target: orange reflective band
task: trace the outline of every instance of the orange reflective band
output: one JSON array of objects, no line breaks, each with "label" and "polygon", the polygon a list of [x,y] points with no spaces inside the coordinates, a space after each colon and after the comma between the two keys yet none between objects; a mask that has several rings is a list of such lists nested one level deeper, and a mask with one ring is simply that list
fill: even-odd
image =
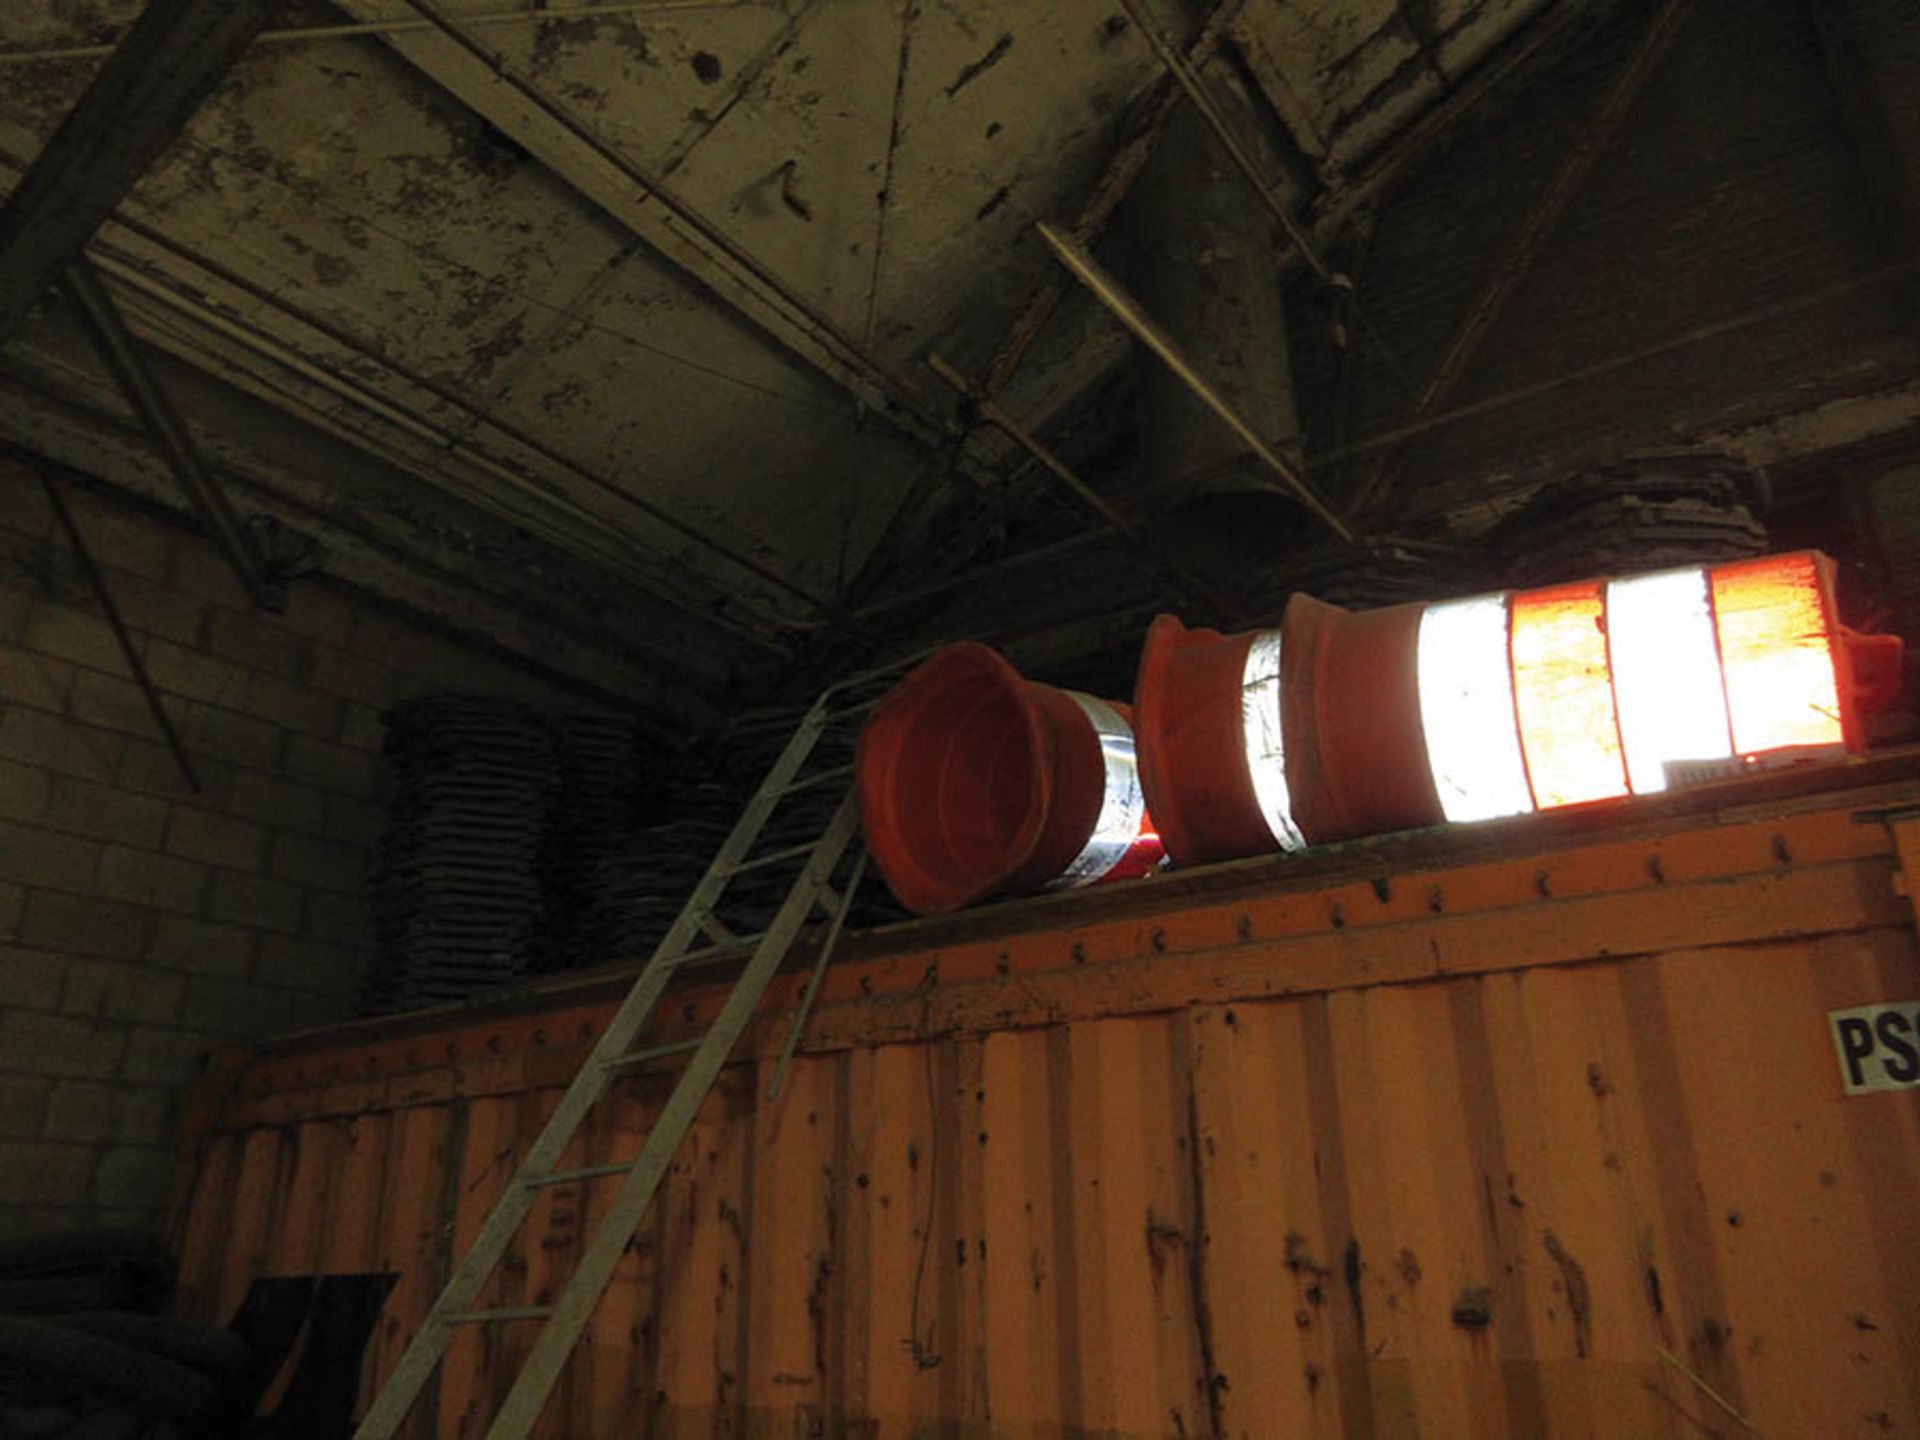
[{"label": "orange reflective band", "polygon": [[1625,795],[1628,789],[1610,674],[1604,619],[1604,583],[1589,581],[1515,594],[1511,611],[1511,653],[1516,707],[1532,793],[1537,804],[1543,808]]},{"label": "orange reflective band", "polygon": [[1789,747],[1843,745],[1845,738],[1826,585],[1819,558],[1808,551],[1713,567],[1710,579],[1735,751],[1747,755]]}]

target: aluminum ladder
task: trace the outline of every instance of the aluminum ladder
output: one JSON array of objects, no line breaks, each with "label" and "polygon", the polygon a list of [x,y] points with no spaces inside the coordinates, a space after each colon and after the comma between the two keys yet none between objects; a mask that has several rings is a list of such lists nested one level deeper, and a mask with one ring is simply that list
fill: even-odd
[{"label": "aluminum ladder", "polygon": [[[486,1434],[487,1440],[525,1440],[676,1153],[776,972],[817,907],[829,916],[828,930],[768,1087],[773,1093],[789,1060],[865,870],[864,848],[838,891],[832,876],[859,829],[851,764],[804,775],[801,770],[830,725],[869,710],[885,690],[872,688],[912,663],[912,658],[829,686],[810,707],[529,1149],[355,1431],[355,1440],[387,1440],[396,1434],[458,1332],[464,1327],[540,1320],[543,1326]],[[600,1222],[582,1247],[578,1264],[551,1305],[476,1309],[473,1305],[544,1187],[625,1176]],[[591,1110],[623,1069],[690,1050],[690,1058],[636,1157],[626,1162],[563,1170],[555,1168]],[[633,1044],[679,970],[738,958],[752,952],[712,1025],[696,1040],[638,1049]],[[756,936],[734,936],[716,910],[735,875],[797,862],[800,870],[766,929]],[[845,793],[822,834],[811,843],[755,855],[755,847],[780,801],[796,791],[841,784]],[[691,948],[704,933],[713,943],[702,949]]]}]

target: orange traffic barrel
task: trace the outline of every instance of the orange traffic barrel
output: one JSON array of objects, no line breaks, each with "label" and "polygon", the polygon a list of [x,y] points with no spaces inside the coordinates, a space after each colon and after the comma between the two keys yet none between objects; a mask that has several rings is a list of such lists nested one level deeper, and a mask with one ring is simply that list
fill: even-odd
[{"label": "orange traffic barrel", "polygon": [[1161,615],[1152,624],[1143,653],[1135,696],[1142,783],[1171,860],[1188,865],[1435,823],[1442,817],[1421,744],[1415,661],[1422,604],[1355,613],[1295,594],[1276,629],[1224,635]]},{"label": "orange traffic barrel", "polygon": [[996,893],[1076,887],[1143,875],[1163,864],[1164,854],[1139,785],[1129,707],[1027,680],[997,652],[975,642],[947,646],[923,662],[880,702],[862,730],[856,763],[866,839],[875,862],[899,902],[923,915],[952,911]]},{"label": "orange traffic barrel", "polygon": [[1860,714],[1890,704],[1897,693],[1902,644],[1896,637],[1857,635],[1836,620],[1832,561],[1814,551],[1354,613],[1296,594],[1275,629],[1224,636],[1162,615],[1151,626],[1135,696],[1142,785],[1173,862],[1193,864],[1452,821],[1470,821],[1661,790],[1677,779],[1841,754],[1865,746]]}]

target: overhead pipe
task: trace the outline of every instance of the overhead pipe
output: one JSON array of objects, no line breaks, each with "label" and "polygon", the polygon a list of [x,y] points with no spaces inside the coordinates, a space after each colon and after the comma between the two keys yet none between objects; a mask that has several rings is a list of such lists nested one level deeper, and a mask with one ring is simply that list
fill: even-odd
[{"label": "overhead pipe", "polygon": [[275,613],[285,608],[285,585],[273,575],[251,531],[229,501],[222,486],[202,462],[187,427],[156,377],[150,371],[109,292],[84,254],[75,253],[61,269],[62,288],[73,303],[100,358],[161,455],[255,606]]},{"label": "overhead pipe", "polygon": [[942,648],[922,663],[881,701],[862,728],[856,762],[866,840],[876,864],[899,903],[920,914],[947,913],[992,895],[1078,887],[1143,876],[1163,864],[1164,852],[1139,785],[1129,707],[1027,680],[997,652],[982,644],[963,642]]},{"label": "overhead pipe", "polygon": [[[1265,212],[1246,204],[1241,185],[1191,106],[1172,117],[1126,208],[1125,272],[1139,302],[1188,351],[1208,357],[1210,384],[1251,427],[1278,447],[1292,445],[1299,430],[1281,279],[1272,265],[1275,230]],[[1245,475],[1253,463],[1243,442],[1208,409],[1182,377],[1142,345],[1135,350],[1139,455],[1145,486],[1177,500],[1264,482],[1264,475]]]},{"label": "overhead pipe", "polygon": [[189,789],[196,794],[204,791],[198,772],[157,690],[138,647],[127,628],[116,601],[50,467],[36,457],[8,448],[16,459],[27,465],[37,476],[50,505],[101,608],[124,661],[137,686]]},{"label": "overhead pipe", "polygon": [[1317,252],[1315,246],[1233,131],[1232,127],[1187,61],[1169,44],[1140,0],[1120,0],[1121,6],[1168,73],[1179,86],[1214,137],[1273,216],[1304,261],[1323,285],[1334,285],[1336,277]]},{"label": "overhead pipe", "polygon": [[1150,629],[1139,670],[1135,707],[1142,788],[1172,862],[1190,865],[1450,822],[1472,821],[1660,791],[1677,782],[1736,773],[1750,766],[1838,756],[1865,747],[1862,715],[1890,706],[1900,689],[1901,639],[1856,633],[1838,623],[1832,560],[1814,551],[1751,560],[1354,613],[1295,594],[1277,628],[1222,636],[1161,615]]},{"label": "overhead pipe", "polygon": [[1354,531],[1318,495],[1296,465],[1282,456],[1206,379],[1174,339],[1146,313],[1137,301],[1077,242],[1043,221],[1035,228],[1054,255],[1142,344],[1146,345],[1200,400],[1239,436],[1256,458],[1279,479],[1281,486],[1345,542],[1355,541]]},{"label": "overhead pipe", "polygon": [[979,417],[1016,443],[1069,492],[1134,549],[1144,561],[1193,598],[1221,616],[1233,617],[1239,607],[1216,592],[1212,585],[1164,553],[1143,528],[1125,516],[1068,466],[1058,455],[935,352],[926,357],[930,369],[972,404]]}]

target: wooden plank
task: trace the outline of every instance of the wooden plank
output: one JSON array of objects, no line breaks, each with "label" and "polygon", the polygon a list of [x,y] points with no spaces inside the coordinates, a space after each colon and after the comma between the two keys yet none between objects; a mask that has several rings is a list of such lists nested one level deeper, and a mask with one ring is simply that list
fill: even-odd
[{"label": "wooden plank", "polygon": [[817,1012],[813,1044],[836,1048],[1071,1019],[1154,1012],[1263,996],[1351,989],[1647,954],[1704,944],[1746,944],[1788,933],[1811,935],[1847,932],[1905,922],[1897,901],[1886,891],[1883,861],[1793,871],[1736,885],[1702,885],[1535,905],[1478,916],[1467,922],[1408,923],[1350,936],[1332,924],[1320,935],[1275,942],[1226,944],[1191,955],[1154,955],[1149,935],[1109,944],[1141,957],[1009,977],[979,974],[974,957],[942,957],[942,972],[963,971],[912,1006],[851,1005]]},{"label": "wooden plank", "polygon": [[[1592,1137],[1592,1088],[1583,1081],[1580,1057],[1590,1026],[1564,1003],[1552,1011],[1553,1027],[1536,1022],[1536,996],[1601,983],[1593,972],[1555,972],[1486,979],[1452,991],[1452,1031],[1459,1053],[1469,1155],[1479,1173],[1505,1177],[1509,1202],[1483,1208],[1478,1220],[1483,1252],[1498,1261],[1486,1277],[1497,1325],[1491,1336],[1510,1415],[1529,1416],[1543,1433],[1594,1440],[1596,1366],[1565,1363],[1601,1353],[1596,1333],[1602,1315],[1619,1333],[1637,1307],[1625,1281],[1632,1269],[1598,1261],[1614,1239],[1600,1209],[1599,1148]],[[1613,1355],[1641,1359],[1646,1353],[1615,1346]],[[1578,1275],[1582,1292],[1568,1295],[1570,1275]]]},{"label": "wooden plank", "polygon": [[[1901,1297],[1920,1294],[1920,1211],[1907,1201],[1920,1187],[1920,1093],[1852,1097],[1822,1108],[1816,1134],[1827,1154],[1837,1158],[1816,1173],[1825,1206],[1850,1197],[1861,1209],[1854,1222],[1861,1227],[1882,1294],[1880,1311],[1890,1314],[1901,1309]],[[1890,997],[1910,999],[1920,996],[1920,952],[1911,936],[1894,931],[1818,942],[1807,958],[1818,1006],[1823,1010],[1844,1009]],[[1894,1354],[1877,1353],[1875,1363],[1899,1374],[1906,1395],[1920,1394],[1920,1325],[1887,1326],[1874,1311],[1861,1311],[1881,1330],[1861,1333],[1891,1336]]]},{"label": "wooden plank", "polygon": [[[1656,1320],[1665,1349],[1737,1406],[1746,1404],[1730,1359],[1714,1341],[1726,1319],[1724,1279],[1710,1219],[1693,1179],[1699,1169],[1697,1124],[1678,1065],[1677,1040],[1665,993],[1663,960],[1637,959],[1622,967],[1617,978],[1621,1016],[1615,1023],[1623,1043],[1611,1053],[1611,1067],[1625,1077],[1621,1089],[1626,1101],[1613,1118],[1620,1123],[1624,1153],[1631,1158],[1635,1211],[1643,1218],[1640,1240],[1647,1254],[1648,1285],[1660,1295]],[[1707,1428],[1718,1422],[1703,1398],[1674,1374],[1661,1375],[1662,1392],[1681,1413]]]},{"label": "wooden plank", "polygon": [[1433,1134],[1425,1092],[1437,1084],[1447,1090],[1447,1077],[1426,1070],[1418,1035],[1420,991],[1346,991],[1328,997],[1327,1008],[1352,1225],[1338,1258],[1330,1258],[1342,1304],[1352,1316],[1350,1355],[1363,1367],[1373,1425],[1383,1432],[1481,1433],[1463,1369],[1452,1361],[1452,1346],[1417,1300],[1407,1304],[1399,1252],[1410,1252],[1435,1282],[1427,1292],[1479,1282],[1485,1271],[1480,1257],[1431,1210],[1441,1139]]},{"label": "wooden plank", "polygon": [[[1080,906],[1060,928],[835,965],[823,987],[822,1007],[801,1048],[815,1052],[939,1031],[959,1021],[954,1009],[1011,1023],[1095,1013],[1114,1001],[1094,987],[1120,988],[1141,1009],[1157,1003],[1132,983],[1144,978],[1169,991],[1182,952],[1231,948],[1246,969],[1215,977],[1215,986],[1253,985],[1260,970],[1285,966],[1294,989],[1391,979],[1377,964],[1337,961],[1370,933],[1398,927],[1416,951],[1449,935],[1465,936],[1464,959],[1498,956],[1460,925],[1475,911],[1532,908],[1566,931],[1559,946],[1529,955],[1526,964],[1551,964],[1592,958],[1592,947],[1564,943],[1608,924],[1604,907],[1575,912],[1541,900],[1608,894],[1649,896],[1648,913],[1668,917],[1665,944],[1741,943],[1755,934],[1736,906],[1716,902],[1738,889],[1723,882],[1778,876],[1791,865],[1797,885],[1823,862],[1850,858],[1885,863],[1891,847],[1884,826],[1857,823],[1847,807],[1785,816],[1763,814],[1719,828],[1682,830],[1508,860],[1377,875],[1332,887],[1292,886],[1285,866],[1264,862],[1276,877],[1265,894],[1232,904],[1166,905],[1139,921],[1112,917],[1106,904]],[[340,1032],[332,1051],[269,1051],[251,1066],[221,1109],[221,1124],[284,1123],[318,1113],[346,1113],[518,1090],[537,1072],[562,1080],[581,1061],[578,1042],[553,1043],[605,1020],[608,1004],[578,1000],[572,1009],[523,1008],[516,1015],[482,1010],[470,1025],[443,1032],[425,1047],[416,1033],[359,1045],[353,1027]],[[1828,898],[1791,926],[1804,934],[1822,914],[1843,929],[1880,923],[1890,886],[1869,868],[1859,879],[1833,873]],[[669,1027],[648,1031],[648,1041],[671,1039],[712,1017],[726,992],[718,988],[689,993]],[[767,1015],[743,1043],[750,1054],[778,1045],[796,984],[772,986]],[[1335,961],[1315,975],[1291,969],[1299,950],[1257,943],[1305,935],[1323,943],[1337,918],[1348,948],[1307,947]],[[1083,1003],[1035,992],[1027,976],[1051,970],[1081,977],[1069,987]],[[1238,999],[1251,990],[1215,987],[1168,997],[1164,1007]],[[1116,987],[1113,963],[1150,957],[1150,972]],[[941,983],[935,1009],[920,1005],[916,994],[935,975]],[[964,993],[963,982],[999,982],[996,988]],[[901,1024],[906,1017],[925,1017],[930,1029]],[[1417,918],[1435,927],[1421,932],[1406,922]],[[1160,881],[1131,888],[1155,893]]]}]

